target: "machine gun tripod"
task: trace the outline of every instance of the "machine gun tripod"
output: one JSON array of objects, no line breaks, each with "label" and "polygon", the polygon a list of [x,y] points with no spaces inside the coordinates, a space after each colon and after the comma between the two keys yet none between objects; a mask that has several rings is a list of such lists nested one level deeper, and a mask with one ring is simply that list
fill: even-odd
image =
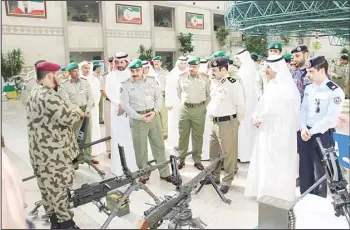
[{"label": "machine gun tripod", "polygon": [[[80,152],[79,155],[83,155],[85,149],[92,146],[106,141],[111,139],[111,137],[106,137],[96,141],[90,143],[86,143],[87,131],[89,123],[89,118],[85,117],[87,118],[84,118],[83,124],[79,133],[77,140]],[[89,167],[92,167],[101,177],[103,179],[105,175],[105,172],[96,167],[94,164],[92,164],[90,159],[84,159],[86,158],[82,159],[75,159],[73,162],[75,168],[77,169],[79,165],[79,164],[83,164],[85,163],[89,165]],[[36,177],[35,172],[32,176],[22,179],[22,182],[24,182],[32,179]]]}]

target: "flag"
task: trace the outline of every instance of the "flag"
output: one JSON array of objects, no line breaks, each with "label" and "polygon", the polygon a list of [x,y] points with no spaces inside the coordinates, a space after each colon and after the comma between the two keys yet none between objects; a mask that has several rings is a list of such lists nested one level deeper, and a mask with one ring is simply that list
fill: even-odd
[{"label": "flag", "polygon": [[140,23],[141,21],[141,8],[139,7],[120,6],[119,6],[120,14],[119,18],[120,16],[119,21],[124,22],[135,22]]},{"label": "flag", "polygon": [[189,14],[189,23],[190,27],[197,28],[203,28],[203,15],[193,14]]}]

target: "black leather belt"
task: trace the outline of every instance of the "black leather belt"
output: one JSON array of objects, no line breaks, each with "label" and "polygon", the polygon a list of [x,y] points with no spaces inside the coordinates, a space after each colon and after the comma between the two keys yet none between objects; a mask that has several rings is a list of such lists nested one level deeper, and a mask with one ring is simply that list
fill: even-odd
[{"label": "black leather belt", "polygon": [[198,107],[205,104],[205,101],[202,102],[193,104],[189,103],[184,103],[184,105],[191,108]]},{"label": "black leather belt", "polygon": [[212,120],[214,122],[219,122],[228,121],[232,119],[230,118],[235,119],[237,117],[235,113],[234,115],[225,116],[221,117],[213,117]]},{"label": "black leather belt", "polygon": [[150,112],[154,111],[154,108],[153,108],[151,109],[150,109],[142,111],[137,111],[137,113],[142,115]]}]

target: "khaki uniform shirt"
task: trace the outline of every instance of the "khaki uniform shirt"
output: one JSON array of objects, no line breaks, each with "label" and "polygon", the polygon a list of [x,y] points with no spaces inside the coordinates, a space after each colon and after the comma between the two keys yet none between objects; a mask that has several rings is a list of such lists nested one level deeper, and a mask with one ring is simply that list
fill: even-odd
[{"label": "khaki uniform shirt", "polygon": [[59,165],[70,164],[76,158],[79,153],[77,142],[72,140],[76,138],[73,130],[73,126],[80,118],[81,110],[77,107],[67,103],[55,90],[40,84],[32,90],[26,105],[27,122],[28,128],[29,147],[30,161],[33,166],[50,166],[54,167]]},{"label": "khaki uniform shirt", "polygon": [[25,105],[32,89],[34,89],[37,85],[37,78],[36,73],[35,71],[31,71],[24,80],[22,89],[21,94],[21,102]]},{"label": "khaki uniform shirt", "polygon": [[[339,65],[336,72],[337,72],[338,77],[344,78],[345,79],[345,83],[349,84],[349,64],[341,64],[343,65]],[[342,87],[341,85],[340,87]]]},{"label": "khaki uniform shirt", "polygon": [[154,111],[160,111],[162,104],[162,98],[161,91],[159,85],[157,81],[154,77],[148,76],[149,77],[143,76],[143,80],[138,80],[136,81],[131,78],[123,82],[122,81],[122,86],[120,90],[121,94],[121,102],[122,106],[126,112],[130,117],[134,119],[141,120],[141,114],[137,113],[137,111],[143,111],[147,110],[154,109]]},{"label": "khaki uniform shirt", "polygon": [[59,89],[59,93],[63,98],[71,103],[80,107],[85,106],[86,106],[86,108],[85,112],[90,112],[94,105],[91,88],[86,78],[82,77],[80,77],[75,81],[72,79],[68,79],[62,83],[60,88]]},{"label": "khaki uniform shirt", "polygon": [[168,74],[169,73],[168,70],[161,68],[157,69],[154,69],[157,74],[157,76],[159,83],[161,91],[165,91],[166,77]]},{"label": "khaki uniform shirt", "polygon": [[194,77],[190,76],[189,72],[186,72],[179,76],[179,78],[177,88],[178,95],[179,99],[180,97],[181,103],[186,103],[195,104],[200,103],[204,101],[209,101],[210,94],[209,79],[208,75],[203,73],[198,72],[196,77]]}]

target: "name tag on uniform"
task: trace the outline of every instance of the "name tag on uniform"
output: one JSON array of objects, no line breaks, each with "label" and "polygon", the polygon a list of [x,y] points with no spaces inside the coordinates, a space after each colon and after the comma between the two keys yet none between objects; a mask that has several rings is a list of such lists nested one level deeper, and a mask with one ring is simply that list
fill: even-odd
[{"label": "name tag on uniform", "polygon": [[80,94],[85,94],[85,90],[81,89],[79,93]]}]

